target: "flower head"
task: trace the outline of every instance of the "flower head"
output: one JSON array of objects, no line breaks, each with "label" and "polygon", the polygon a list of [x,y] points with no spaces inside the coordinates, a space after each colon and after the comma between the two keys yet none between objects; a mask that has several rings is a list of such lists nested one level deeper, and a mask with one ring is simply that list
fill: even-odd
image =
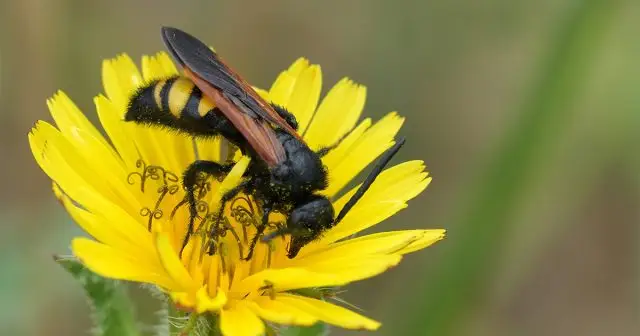
[{"label": "flower head", "polygon": [[[71,244],[74,255],[91,270],[105,277],[153,284],[168,294],[180,308],[200,314],[208,312],[219,315],[221,329],[224,335],[259,335],[265,331],[264,321],[288,325],[310,325],[320,321],[352,329],[377,329],[379,323],[329,301],[330,291],[316,290],[320,295],[313,297],[304,294],[306,290],[333,288],[376,275],[399,263],[403,255],[426,247],[443,238],[444,230],[413,230],[386,232],[350,238],[355,234],[384,220],[407,206],[406,202],[424,190],[431,180],[422,161],[409,161],[387,169],[380,175],[371,188],[338,225],[302,248],[296,257],[288,259],[287,252],[290,237],[279,237],[267,243],[258,243],[250,260],[245,260],[261,211],[252,195],[240,195],[226,205],[222,222],[213,218],[224,192],[239,184],[250,159],[235,153],[235,165],[228,175],[219,177],[201,176],[197,186],[198,212],[197,229],[181,252],[182,241],[187,231],[189,212],[183,201],[185,196],[180,177],[185,168],[196,159],[224,161],[226,156],[233,157],[221,139],[201,139],[123,121],[129,98],[139,87],[154,80],[179,74],[166,53],[143,57],[141,71],[126,54],[103,62],[102,77],[105,92],[94,99],[99,119],[108,137],[103,136],[64,93],[59,92],[47,102],[57,127],[40,120],[28,136],[35,159],[52,180],[55,194],[73,218],[93,239],[78,237]],[[344,139],[322,159],[328,170],[330,186],[322,193],[330,198],[337,214],[356,189],[339,194],[352,179],[394,143],[394,137],[405,120],[393,112],[374,123],[368,118],[358,122],[365,103],[366,89],[346,78],[338,82],[318,104],[321,87],[321,69],[300,58],[279,75],[269,91],[256,89],[269,101],[285,107],[295,115],[305,140],[314,151]],[[280,227],[286,220],[285,214],[272,213],[267,233]],[[205,232],[215,233],[215,242],[209,242]]]}]

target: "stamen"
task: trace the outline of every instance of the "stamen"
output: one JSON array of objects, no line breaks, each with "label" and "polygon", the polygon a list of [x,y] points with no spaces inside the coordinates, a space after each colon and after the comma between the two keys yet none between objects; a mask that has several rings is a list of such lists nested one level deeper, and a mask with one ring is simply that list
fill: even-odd
[{"label": "stamen", "polygon": [[225,258],[224,258],[226,254],[226,248],[224,244],[224,242],[220,242],[219,244],[218,242],[218,248],[219,252],[218,254],[220,258],[220,266],[223,272],[228,273],[227,270]]},{"label": "stamen", "polygon": [[225,217],[223,221],[224,222],[223,226],[224,224],[225,231],[228,230],[231,232],[237,242],[238,246],[239,256],[240,259],[244,259],[244,254],[242,241],[233,227],[230,223],[228,219]]},{"label": "stamen", "polygon": [[268,241],[267,244],[266,263],[265,268],[270,268],[272,259],[272,253],[274,253],[276,248],[274,243],[272,242],[274,241]]},{"label": "stamen", "polygon": [[138,176],[140,180],[141,186],[140,184],[141,192],[145,193],[145,186],[148,179],[157,181],[162,178],[163,185],[169,187],[170,191],[173,193],[177,192],[179,179],[177,175],[171,172],[166,170],[162,167],[153,165],[147,166],[146,162],[139,158],[136,162],[136,168],[142,168],[142,172],[134,172],[130,173],[127,177],[127,181],[130,185],[134,185],[135,183],[133,179],[134,176]]},{"label": "stamen", "polygon": [[253,202],[247,196],[241,195],[231,201],[230,208],[230,214],[232,218],[243,226],[249,226],[253,225],[254,227],[258,227],[258,222],[255,217],[256,212],[253,206]]},{"label": "stamen", "polygon": [[137,176],[140,180],[140,190],[144,193],[147,180],[162,181],[162,185],[156,191],[160,194],[152,210],[148,207],[145,207],[140,210],[140,215],[144,217],[149,217],[147,226],[149,231],[152,229],[152,223],[154,219],[159,219],[163,217],[163,210],[159,208],[161,203],[167,194],[174,195],[179,189],[179,178],[173,173],[159,166],[148,166],[144,160],[140,159],[136,161],[136,167],[141,168],[141,172],[133,172],[127,175],[127,182],[131,185],[135,185],[134,177]]},{"label": "stamen", "polygon": [[265,285],[259,288],[259,290],[264,291],[259,295],[263,296],[266,293],[268,293],[269,297],[273,300],[275,300],[276,296],[276,292],[274,287],[274,283],[267,280],[264,280]]}]

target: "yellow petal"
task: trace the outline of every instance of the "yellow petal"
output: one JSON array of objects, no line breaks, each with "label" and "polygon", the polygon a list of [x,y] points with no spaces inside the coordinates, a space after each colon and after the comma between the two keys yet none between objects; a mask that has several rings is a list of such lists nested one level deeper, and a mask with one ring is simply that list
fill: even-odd
[{"label": "yellow petal", "polygon": [[215,137],[213,138],[196,138],[195,140],[197,151],[197,156],[199,160],[205,160],[217,162],[222,162],[221,153],[221,137]]},{"label": "yellow petal", "polygon": [[223,309],[220,313],[220,328],[223,335],[228,336],[259,336],[263,334],[265,329],[264,324],[256,315],[256,314],[247,307],[241,300],[234,307],[227,309]]},{"label": "yellow petal", "polygon": [[[81,113],[66,96],[53,98],[49,102],[50,109],[53,115],[67,125],[60,128],[60,132],[46,124],[40,124],[40,130],[51,146],[55,146],[62,150],[64,155],[71,156],[77,152],[78,159],[84,162],[84,166],[74,166],[80,169],[85,168],[90,176],[85,176],[84,179],[95,179],[98,175],[100,181],[108,181],[112,183],[106,183],[106,189],[110,190],[130,212],[136,212],[141,208],[139,198],[134,195],[130,186],[125,184],[128,173],[125,169],[124,164],[119,156],[100,134],[85,125],[86,119],[82,122]],[[58,140],[61,133],[67,141]],[[72,124],[78,121],[78,125]],[[101,158],[96,161],[96,157]]]},{"label": "yellow petal", "polygon": [[379,328],[380,323],[344,308],[324,301],[295,295],[282,293],[277,295],[278,301],[304,311],[315,316],[320,320],[345,328],[352,329],[360,329],[375,330]]},{"label": "yellow petal", "polygon": [[407,246],[395,252],[399,254],[405,254],[414,252],[420,250],[429,246],[441,240],[445,237],[446,230],[440,229],[436,229],[432,230],[425,230],[429,232],[420,239],[413,242]]},{"label": "yellow petal", "polygon": [[94,98],[94,102],[99,119],[103,127],[109,138],[124,162],[131,168],[135,168],[135,163],[139,156],[135,147],[135,144],[128,135],[126,128],[126,124],[123,119],[125,111],[117,108],[104,95],[99,95]]},{"label": "yellow petal", "polygon": [[312,65],[301,72],[297,79],[295,88],[290,97],[288,103],[285,107],[296,117],[300,133],[303,133],[307,127],[313,115],[313,113],[316,108],[320,95],[322,80],[322,75],[320,66],[316,65]]},{"label": "yellow petal", "polygon": [[342,281],[339,277],[329,273],[325,274],[315,273],[301,267],[297,268],[266,269],[243,279],[233,290],[241,293],[257,291],[267,283],[273,284],[273,289],[277,291],[284,291],[293,289],[317,287],[342,284],[347,283]]},{"label": "yellow petal", "polygon": [[254,299],[253,301],[246,301],[247,307],[260,317],[273,322],[284,325],[301,325],[306,326],[314,324],[319,320],[316,317],[302,310],[280,302],[277,298],[274,300],[268,297],[263,296]]},{"label": "yellow petal", "polygon": [[209,296],[216,296],[218,289],[218,284],[220,271],[219,267],[220,261],[219,257],[214,257],[212,258],[207,258],[210,260],[208,277],[207,281]]},{"label": "yellow petal", "polygon": [[161,262],[165,270],[165,271],[178,286],[177,291],[194,292],[197,290],[197,286],[194,282],[182,263],[181,263],[179,258],[171,244],[168,236],[160,231],[155,233],[157,251]]},{"label": "yellow petal", "polygon": [[[320,239],[317,243],[329,243],[346,237],[379,223],[407,206],[406,202],[421,193],[430,183],[431,179],[424,170],[424,164],[420,161],[409,161],[384,170],[361,199],[347,214],[342,221],[332,228]],[[338,212],[358,189],[358,185],[340,198],[333,206]]]},{"label": "yellow petal", "polygon": [[[32,151],[36,160],[43,159],[41,166],[50,176],[54,180],[63,179],[63,175],[67,174],[73,174],[73,179],[81,179],[85,184],[97,190],[104,191],[105,196],[112,200],[117,200],[115,195],[108,192],[109,190],[103,179],[97,178],[102,171],[95,172],[88,168],[86,160],[80,155],[74,145],[67,140],[56,128],[45,122],[38,122],[32,130],[29,137],[32,147]],[[66,186],[62,186],[64,191]],[[80,182],[77,180],[72,183]]]},{"label": "yellow petal", "polygon": [[284,107],[296,117],[299,127],[299,132],[303,133],[312,117],[318,101],[321,89],[322,81],[322,77],[321,68],[317,65],[310,65],[306,59],[300,58],[287,70],[281,73],[273,84],[269,92],[269,96],[274,104]]},{"label": "yellow petal", "polygon": [[[140,244],[140,240],[132,240],[131,230],[126,230],[132,226],[137,226],[138,224],[130,221],[126,218],[115,218],[107,219],[89,212],[76,206],[68,197],[62,194],[59,198],[75,222],[86,232],[97,240],[126,254],[133,256],[137,260],[143,263],[157,263],[158,261],[155,251],[142,247],[147,244]],[[145,240],[150,240],[150,233],[147,237],[141,238]]]},{"label": "yellow petal", "polygon": [[74,129],[79,129],[89,134],[93,138],[99,141],[103,145],[109,147],[108,144],[91,122],[86,117],[67,95],[63,91],[58,91],[53,97],[47,100],[47,105],[54,120],[61,132],[67,136],[73,134]]},{"label": "yellow petal", "polygon": [[272,85],[269,92],[269,96],[272,102],[281,106],[286,106],[295,87],[298,75],[304,70],[309,67],[309,61],[304,58],[298,58],[288,69],[280,73]]},{"label": "yellow petal", "polygon": [[258,93],[264,100],[269,101],[270,101],[269,92],[263,89],[256,87],[252,87],[256,93]]},{"label": "yellow petal", "polygon": [[305,268],[314,273],[331,274],[335,276],[337,280],[333,283],[328,282],[323,286],[337,286],[372,277],[381,273],[398,264],[401,260],[402,256],[398,254],[392,255],[370,255],[364,256],[354,259],[349,256],[325,261],[317,261],[305,265]]},{"label": "yellow petal", "polygon": [[[108,181],[98,178],[101,173],[90,170],[87,166],[86,160],[79,156],[77,152],[73,147],[57,130],[47,123],[39,122],[29,135],[29,142],[35,159],[48,176],[58,184],[60,188],[76,202],[94,212],[100,212],[103,207],[119,201],[119,197],[111,191]],[[128,204],[125,206],[133,206]]]},{"label": "yellow petal", "polygon": [[142,72],[144,80],[148,83],[154,80],[162,79],[173,76],[178,75],[177,69],[166,52],[159,52],[152,56],[146,56],[146,55],[142,57]]},{"label": "yellow petal", "polygon": [[99,275],[109,278],[156,284],[161,287],[170,289],[175,288],[175,284],[166,274],[161,268],[159,264],[155,265],[148,263],[141,263],[132,256],[121,252],[108,246],[85,238],[74,238],[71,243],[71,247],[74,254],[87,268]]},{"label": "yellow petal", "polygon": [[[392,200],[386,203],[368,203],[352,208],[342,221],[332,228],[313,245],[309,246],[309,248],[334,242],[371,227],[387,219],[395,214],[399,211],[407,207],[406,203],[396,200]],[[304,255],[307,253],[304,248],[300,253]]]},{"label": "yellow petal", "polygon": [[333,169],[340,162],[348,155],[350,150],[355,143],[360,140],[362,136],[370,127],[372,123],[371,118],[366,118],[355,128],[344,137],[337,147],[333,149],[327,154],[322,158],[323,164],[328,167],[329,170]]},{"label": "yellow petal", "polygon": [[199,289],[196,295],[197,303],[196,310],[199,315],[207,311],[217,311],[225,305],[227,301],[227,297],[224,291],[218,289],[216,297],[210,298],[205,288]]},{"label": "yellow petal", "polygon": [[359,258],[366,255],[377,254],[390,254],[402,249],[423,238],[430,230],[403,230],[405,231],[386,232],[374,234],[347,240],[329,245],[322,249],[311,253],[307,253],[295,259],[295,263],[310,263],[339,258],[347,255],[353,258]]},{"label": "yellow petal", "polygon": [[332,196],[339,191],[361,171],[395,143],[394,138],[402,125],[404,118],[399,117],[396,113],[390,113],[367,130],[351,147],[348,151],[348,155],[344,156],[340,162],[332,162],[332,166],[328,165],[329,173],[329,187],[323,193]]},{"label": "yellow petal", "polygon": [[347,78],[344,78],[330,90],[322,101],[304,137],[306,141],[312,149],[317,150],[321,148],[333,145],[345,134],[353,128],[360,117],[366,100],[366,88],[353,82]]},{"label": "yellow petal", "polygon": [[137,67],[131,58],[126,54],[122,54],[113,59],[103,61],[102,73],[103,85],[105,92],[111,101],[120,109],[124,109],[127,104],[130,95],[139,87],[144,83],[143,79]]}]

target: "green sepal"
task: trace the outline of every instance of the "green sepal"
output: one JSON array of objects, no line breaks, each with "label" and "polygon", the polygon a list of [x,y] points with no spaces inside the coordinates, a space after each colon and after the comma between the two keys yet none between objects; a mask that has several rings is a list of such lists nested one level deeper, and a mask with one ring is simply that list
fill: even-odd
[{"label": "green sepal", "polygon": [[90,271],[76,259],[74,257],[60,256],[54,256],[54,260],[82,284],[93,311],[92,318],[95,325],[94,330],[94,335],[107,336],[136,336],[140,334],[137,328],[132,304],[125,287],[120,281],[104,278]]}]

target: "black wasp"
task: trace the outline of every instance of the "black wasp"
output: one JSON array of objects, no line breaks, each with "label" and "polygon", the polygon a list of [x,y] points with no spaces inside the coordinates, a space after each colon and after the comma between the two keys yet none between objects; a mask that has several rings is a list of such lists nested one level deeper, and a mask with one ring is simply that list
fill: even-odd
[{"label": "black wasp", "polygon": [[[197,137],[222,136],[239,148],[243,154],[252,157],[241,184],[222,195],[222,202],[217,214],[218,221],[222,220],[224,206],[241,192],[252,195],[262,209],[262,220],[252,241],[246,260],[250,259],[258,239],[264,234],[270,212],[276,211],[287,215],[287,222],[283,227],[263,237],[264,241],[288,234],[292,235],[287,256],[294,258],[303,246],[317,238],[325,231],[337,224],[363,195],[378,175],[403,144],[405,140],[400,140],[384,154],[361,186],[335,218],[331,201],[318,193],[326,188],[328,184],[326,169],[320,160],[332,147],[322,149],[317,152],[312,151],[297,133],[297,122],[294,116],[284,108],[267,103],[213,51],[196,38],[176,28],[162,27],[162,38],[170,53],[183,69],[184,75],[155,81],[139,89],[131,98],[125,120],[147,125],[165,127]],[[227,175],[234,163],[220,164],[216,162],[199,160],[192,163],[183,173],[183,182],[190,211],[188,230],[183,242],[183,249],[194,230],[194,223],[197,217],[196,185],[199,174],[204,173],[216,176]],[[214,253],[212,241],[209,253]]]}]

